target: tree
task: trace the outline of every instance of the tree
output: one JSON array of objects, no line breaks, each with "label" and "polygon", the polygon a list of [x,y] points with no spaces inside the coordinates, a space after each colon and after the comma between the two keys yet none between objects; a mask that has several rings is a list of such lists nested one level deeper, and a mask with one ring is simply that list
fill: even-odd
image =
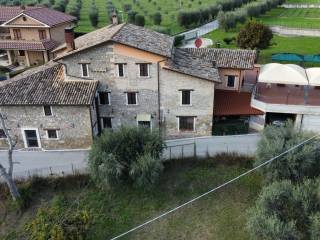
[{"label": "tree", "polygon": [[134,24],[135,22],[135,17],[137,14],[137,12],[130,10],[128,13],[128,22]]},{"label": "tree", "polygon": [[89,17],[91,24],[93,27],[97,27],[99,19],[99,15],[98,10],[94,2],[93,2],[90,8],[89,13]]},{"label": "tree", "polygon": [[246,49],[257,49],[255,48],[261,49],[265,49],[269,47],[271,43],[272,37],[273,39],[273,34],[270,28],[261,23],[258,23],[254,21],[249,21],[240,31],[237,38],[237,43],[238,47]]},{"label": "tree", "polygon": [[275,182],[268,186],[264,187],[256,202],[255,207],[249,210],[249,216],[247,225],[250,232],[254,239],[271,240],[276,239],[280,240],[319,239],[319,214],[320,207],[319,202],[320,198],[319,194],[320,180],[307,180],[299,185],[294,185],[289,180],[279,182]]},{"label": "tree", "polygon": [[21,198],[17,187],[13,179],[13,150],[16,143],[12,138],[10,135],[8,130],[5,124],[5,119],[1,112],[0,117],[1,127],[5,134],[8,145],[8,171],[1,163],[0,166],[0,174],[4,179],[8,187],[12,197],[15,201]]},{"label": "tree", "polygon": [[93,144],[89,154],[89,162],[90,174],[95,182],[102,187],[112,187],[122,183],[127,184],[133,184],[140,187],[148,187],[153,185],[160,175],[163,169],[163,165],[161,159],[162,151],[165,145],[163,140],[158,133],[148,131],[150,130],[140,127],[134,127],[130,128],[124,127],[117,131],[105,131]]},{"label": "tree", "polygon": [[141,15],[135,15],[135,25],[140,26],[142,26],[142,28],[145,24],[145,17]]},{"label": "tree", "polygon": [[[294,182],[301,182],[306,177],[312,178],[313,177],[319,176],[320,170],[320,154],[319,145],[320,141],[317,139],[313,140],[295,150],[289,152],[276,160],[265,166],[261,170],[264,176],[265,182],[272,182],[278,180],[288,179]],[[268,126],[266,127],[258,144],[255,165],[258,165],[280,154],[298,144],[311,137],[314,134],[301,131],[294,127],[293,121],[287,121],[283,127]]]},{"label": "tree", "polygon": [[160,12],[158,12],[153,15],[153,20],[155,25],[160,25],[162,21],[162,17]]}]

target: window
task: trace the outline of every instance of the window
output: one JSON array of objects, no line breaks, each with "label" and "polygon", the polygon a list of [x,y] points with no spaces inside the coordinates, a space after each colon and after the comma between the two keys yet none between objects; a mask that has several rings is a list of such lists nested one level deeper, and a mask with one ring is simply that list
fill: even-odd
[{"label": "window", "polygon": [[110,92],[99,92],[99,103],[102,105],[110,105]]},{"label": "window", "polygon": [[52,111],[51,106],[46,105],[43,107],[45,116],[52,116]]},{"label": "window", "polygon": [[6,138],[6,137],[5,133],[3,129],[0,129],[0,139]]},{"label": "window", "polygon": [[21,40],[22,38],[20,29],[13,29],[14,40]]},{"label": "window", "polygon": [[140,75],[138,76],[143,77],[149,77],[149,64],[145,63],[141,63],[140,65],[139,63],[139,73]]},{"label": "window", "polygon": [[24,50],[20,50],[18,51],[19,55],[20,56],[25,56],[25,51]]},{"label": "window", "polygon": [[46,39],[46,31],[44,30],[38,30],[39,34],[39,39],[42,40]]},{"label": "window", "polygon": [[119,77],[124,77],[125,76],[124,72],[124,68],[125,64],[121,63],[117,64],[117,72],[118,70],[117,75]]},{"label": "window", "polygon": [[138,126],[141,127],[147,128],[151,129],[151,121],[138,121]]},{"label": "window", "polygon": [[195,127],[194,124],[195,126],[195,117],[187,116],[189,117],[179,117],[179,131],[194,131]]},{"label": "window", "polygon": [[181,105],[191,105],[191,90],[181,90]]},{"label": "window", "polygon": [[48,139],[58,139],[58,135],[57,130],[49,129],[51,130],[47,130],[47,135]]},{"label": "window", "polygon": [[237,77],[233,76],[227,76],[227,87],[231,87],[234,88],[235,86],[235,78]]},{"label": "window", "polygon": [[137,105],[137,93],[135,92],[128,92],[127,95],[127,104],[130,105]]},{"label": "window", "polygon": [[103,129],[108,128],[112,128],[112,122],[111,117],[101,117],[101,124]]},{"label": "window", "polygon": [[82,73],[82,77],[89,77],[89,69],[88,65],[90,65],[86,63],[82,63],[81,66]]}]

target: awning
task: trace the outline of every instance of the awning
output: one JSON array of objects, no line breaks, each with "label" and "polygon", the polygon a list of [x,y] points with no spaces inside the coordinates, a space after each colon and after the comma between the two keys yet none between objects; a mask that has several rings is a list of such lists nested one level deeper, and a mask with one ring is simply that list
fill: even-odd
[{"label": "awning", "polygon": [[247,92],[240,92],[224,90],[216,90],[215,92],[214,105],[214,116],[232,116],[239,115],[243,116],[258,115],[262,115],[265,114],[261,111],[252,107],[251,106],[251,93]]},{"label": "awning", "polygon": [[138,114],[137,117],[137,121],[140,122],[150,122],[151,120],[151,114]]}]

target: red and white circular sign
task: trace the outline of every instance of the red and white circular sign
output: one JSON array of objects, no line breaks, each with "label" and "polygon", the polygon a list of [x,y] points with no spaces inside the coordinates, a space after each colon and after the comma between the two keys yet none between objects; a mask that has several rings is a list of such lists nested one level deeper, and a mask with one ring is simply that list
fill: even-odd
[{"label": "red and white circular sign", "polygon": [[201,38],[197,38],[195,41],[195,44],[196,48],[200,48],[202,44],[203,43]]}]

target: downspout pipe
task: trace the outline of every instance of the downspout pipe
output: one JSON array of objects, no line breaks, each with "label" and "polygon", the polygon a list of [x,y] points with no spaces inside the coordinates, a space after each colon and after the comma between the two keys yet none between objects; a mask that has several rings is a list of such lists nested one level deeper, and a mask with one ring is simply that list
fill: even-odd
[{"label": "downspout pipe", "polygon": [[[160,104],[161,100],[160,89],[160,63],[163,62],[167,61],[167,59],[164,59],[157,62],[157,76],[158,98],[158,121],[159,129],[160,130],[161,123],[161,114],[160,107],[161,109]],[[161,132],[159,131],[159,133]]]}]

